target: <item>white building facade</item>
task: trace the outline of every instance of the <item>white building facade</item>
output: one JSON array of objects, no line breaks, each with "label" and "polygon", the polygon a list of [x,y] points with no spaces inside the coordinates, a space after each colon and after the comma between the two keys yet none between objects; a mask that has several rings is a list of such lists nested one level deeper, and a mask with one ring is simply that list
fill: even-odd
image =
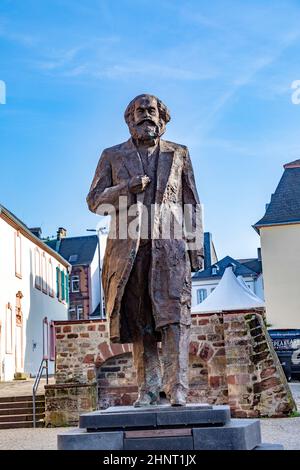
[{"label": "white building facade", "polygon": [[[43,339],[45,335],[43,327],[43,320],[46,316],[49,322],[56,320],[68,320],[68,277],[69,263],[49,247],[29,230],[26,226],[4,207],[0,206],[0,364],[0,381],[12,381],[16,373],[22,372],[26,374],[34,376],[37,372],[43,356]],[[53,363],[50,363],[49,373],[53,373]]]},{"label": "white building facade", "polygon": [[[198,279],[192,280],[192,307],[193,307],[204,301],[215,289],[220,282],[220,278],[215,279]],[[256,277],[245,276],[243,279],[245,283],[252,292],[260,298],[262,299],[264,298],[263,285],[263,278],[262,273]]]},{"label": "white building facade", "polygon": [[236,276],[242,278],[246,286],[257,296],[261,299],[264,299],[264,295],[263,276],[260,267],[261,263],[258,259],[242,260],[236,260],[228,256],[208,267],[202,271],[194,274],[192,278],[192,308],[204,301],[215,289],[218,285],[226,268],[231,266]]}]

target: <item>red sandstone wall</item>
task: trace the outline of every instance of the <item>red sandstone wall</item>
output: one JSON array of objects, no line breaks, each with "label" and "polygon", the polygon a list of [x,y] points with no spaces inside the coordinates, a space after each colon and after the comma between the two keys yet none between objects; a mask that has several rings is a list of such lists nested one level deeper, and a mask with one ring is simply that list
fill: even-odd
[{"label": "red sandstone wall", "polygon": [[[233,416],[240,417],[265,416],[283,416],[293,411],[295,406],[282,370],[267,333],[260,313],[237,313],[206,316],[193,316],[190,349],[190,384],[189,401],[216,404],[230,404]],[[132,365],[131,349],[130,345],[109,344],[108,322],[101,320],[56,323],[56,382],[60,384],[67,383],[75,383],[86,384],[98,381],[98,404],[102,407],[132,404],[137,394],[135,375]]]}]

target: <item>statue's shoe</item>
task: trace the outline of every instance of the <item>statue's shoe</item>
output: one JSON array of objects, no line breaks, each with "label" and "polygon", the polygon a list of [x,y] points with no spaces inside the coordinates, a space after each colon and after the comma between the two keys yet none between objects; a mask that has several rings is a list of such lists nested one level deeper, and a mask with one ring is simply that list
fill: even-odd
[{"label": "statue's shoe", "polygon": [[144,407],[152,405],[157,405],[159,401],[159,393],[147,392],[140,392],[137,399],[134,403],[133,406],[136,407]]},{"label": "statue's shoe", "polygon": [[176,388],[171,394],[170,401],[171,406],[185,406],[186,404],[186,393],[181,390],[180,388]]}]

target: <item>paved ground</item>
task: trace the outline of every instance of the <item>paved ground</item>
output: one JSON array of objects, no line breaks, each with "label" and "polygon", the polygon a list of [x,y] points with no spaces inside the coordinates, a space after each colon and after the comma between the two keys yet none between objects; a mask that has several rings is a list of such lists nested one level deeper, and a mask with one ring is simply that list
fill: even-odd
[{"label": "paved ground", "polygon": [[[32,449],[37,450],[56,449],[57,434],[71,428],[42,428],[37,429],[22,429],[0,430],[0,450],[23,450]],[[300,416],[294,418],[272,419],[261,419],[261,425],[263,441],[271,443],[282,443],[287,450],[300,450]],[[300,382],[290,384],[294,396],[300,411]]]},{"label": "paved ground", "polygon": [[265,442],[274,443],[279,443],[283,444],[286,450],[300,450],[300,416],[295,418],[268,419],[261,419],[262,440]]},{"label": "paved ground", "polygon": [[65,431],[72,428],[39,428],[35,429],[29,428],[24,428],[22,429],[0,430],[0,450],[56,450],[57,440],[57,434]]},{"label": "paved ground", "polygon": [[[29,379],[20,381],[22,380],[7,382],[0,382],[0,397],[18,396],[27,395],[32,395],[32,391],[35,379],[30,377]],[[38,393],[44,394],[44,386],[46,383],[46,379],[41,379],[38,390]],[[49,383],[54,383],[54,377],[49,377]]]},{"label": "paved ground", "polygon": [[300,413],[300,381],[296,381],[298,382],[291,383],[289,384],[294,398],[296,402],[297,406],[297,407]]}]

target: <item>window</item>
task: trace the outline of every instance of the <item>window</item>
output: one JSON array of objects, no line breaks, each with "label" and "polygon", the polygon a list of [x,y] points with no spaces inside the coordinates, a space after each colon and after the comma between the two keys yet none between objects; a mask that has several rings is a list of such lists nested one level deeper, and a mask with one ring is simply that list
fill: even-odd
[{"label": "window", "polygon": [[61,291],[61,271],[59,267],[56,267],[56,295],[59,300],[63,299],[62,298]]},{"label": "window", "polygon": [[66,273],[58,267],[56,269],[56,294],[57,298],[61,301],[66,301],[68,304],[69,300],[69,277],[67,273]]},{"label": "window", "polygon": [[66,274],[65,287],[66,292],[65,297],[66,302],[69,303],[69,286],[70,282],[69,280],[69,276],[70,275]]},{"label": "window", "polygon": [[198,304],[204,301],[207,296],[207,290],[205,289],[197,289],[197,304]]},{"label": "window", "polygon": [[72,320],[83,320],[84,318],[84,310],[82,305],[72,305],[69,310],[69,319]]},{"label": "window", "polygon": [[21,326],[23,321],[22,308],[21,301],[23,297],[23,295],[21,291],[18,291],[16,295],[16,304],[15,308],[16,318],[16,325],[17,325]]},{"label": "window", "polygon": [[43,253],[42,258],[42,288],[43,292],[47,294],[48,292],[47,275],[47,262],[45,253]]},{"label": "window", "polygon": [[62,301],[66,300],[66,290],[65,275],[64,271],[61,271],[61,299]]},{"label": "window", "polygon": [[74,275],[72,276],[71,277],[71,291],[74,292],[80,292],[80,279],[79,275]]},{"label": "window", "polygon": [[19,232],[15,232],[15,275],[20,278],[21,278],[22,272],[21,253],[21,237]]},{"label": "window", "polygon": [[49,359],[49,325],[47,317],[46,316],[43,320],[43,359]]},{"label": "window", "polygon": [[51,259],[49,259],[48,270],[48,277],[49,295],[53,297],[54,297],[54,293],[53,278],[53,267]]},{"label": "window", "polygon": [[84,319],[84,311],[82,306],[77,306],[77,319],[80,320]]},{"label": "window", "polygon": [[35,287],[39,289],[41,289],[41,266],[40,253],[38,249],[36,249],[35,252]]},{"label": "window", "polygon": [[212,275],[217,275],[219,270],[219,267],[220,266],[216,265],[212,267],[211,271]]},{"label": "window", "polygon": [[6,308],[5,328],[6,333],[5,337],[6,343],[6,353],[8,354],[12,354],[12,330],[13,332],[12,322],[13,318],[12,313],[12,308],[10,304],[8,304]]},{"label": "window", "polygon": [[76,308],[73,306],[72,305],[69,309],[69,319],[71,320],[75,320],[77,319],[76,314]]},{"label": "window", "polygon": [[55,361],[55,344],[56,340],[55,333],[55,328],[54,323],[52,320],[50,323],[50,330],[49,334],[50,338],[50,361]]},{"label": "window", "polygon": [[228,265],[232,267],[232,271],[235,272],[236,270],[236,264],[235,263],[231,263]]}]

